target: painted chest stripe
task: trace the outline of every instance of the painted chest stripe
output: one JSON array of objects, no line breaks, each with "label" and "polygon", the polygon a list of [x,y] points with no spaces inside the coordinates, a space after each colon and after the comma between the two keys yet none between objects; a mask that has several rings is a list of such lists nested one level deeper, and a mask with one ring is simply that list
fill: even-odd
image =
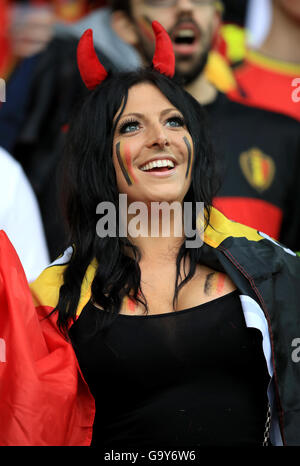
[{"label": "painted chest stripe", "polygon": [[283,443],[279,427],[279,423],[276,411],[274,408],[275,391],[274,386],[271,347],[267,321],[261,308],[255,300],[248,296],[239,295],[247,327],[256,328],[261,332],[263,338],[262,345],[265,358],[268,370],[271,380],[268,389],[268,398],[270,403],[272,414],[270,433],[270,438],[273,445],[282,447]]}]

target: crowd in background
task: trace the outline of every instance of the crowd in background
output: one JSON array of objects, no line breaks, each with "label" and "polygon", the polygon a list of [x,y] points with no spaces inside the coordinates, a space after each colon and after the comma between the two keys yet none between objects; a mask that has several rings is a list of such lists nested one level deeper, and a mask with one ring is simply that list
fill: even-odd
[{"label": "crowd in background", "polygon": [[[118,8],[103,0],[38,0],[24,1],[0,0],[0,77],[5,85],[5,98],[0,104],[0,228],[5,231],[18,252],[28,279],[33,280],[45,266],[62,252],[69,241],[60,207],[59,186],[59,167],[70,114],[87,91],[81,81],[76,62],[76,48],[80,35],[89,27],[93,28],[95,46],[103,64],[111,71],[138,67],[143,57],[139,45],[124,39],[113,25],[118,19]],[[229,217],[263,231],[295,250],[300,250],[300,185],[299,181],[300,153],[300,0],[228,0],[222,2],[222,23],[204,70],[206,78],[220,93],[231,101],[222,105],[222,113],[213,106],[208,109],[209,117],[218,128],[213,127],[213,136],[224,127],[216,152],[225,158],[232,152],[236,166],[230,165],[224,173],[224,185],[214,204]],[[232,192],[232,186],[240,175],[244,182],[236,183],[241,192]]]}]

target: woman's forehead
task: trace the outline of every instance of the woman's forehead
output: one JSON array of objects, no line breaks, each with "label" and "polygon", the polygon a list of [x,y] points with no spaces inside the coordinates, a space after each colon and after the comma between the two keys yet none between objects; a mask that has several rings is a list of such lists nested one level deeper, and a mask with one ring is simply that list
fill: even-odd
[{"label": "woman's forehead", "polygon": [[124,99],[117,113],[116,119],[122,110],[122,117],[129,113],[144,114],[148,114],[159,113],[167,109],[177,109],[168,99],[154,84],[145,82],[134,85],[128,91],[128,95],[125,107],[124,106]]}]

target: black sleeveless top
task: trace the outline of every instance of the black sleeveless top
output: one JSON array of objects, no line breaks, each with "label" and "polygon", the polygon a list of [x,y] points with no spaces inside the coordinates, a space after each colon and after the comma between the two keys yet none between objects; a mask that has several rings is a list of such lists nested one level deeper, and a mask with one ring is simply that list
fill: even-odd
[{"label": "black sleeveless top", "polygon": [[165,314],[139,316],[119,315],[105,335],[99,329],[99,322],[105,313],[89,302],[70,330],[70,337],[84,377],[95,399],[96,409],[92,445],[104,447],[150,448],[157,447],[242,446],[262,444],[267,410],[267,387],[269,378],[262,349],[262,337],[259,330],[246,327],[238,292],[234,291],[222,297],[189,309]]}]

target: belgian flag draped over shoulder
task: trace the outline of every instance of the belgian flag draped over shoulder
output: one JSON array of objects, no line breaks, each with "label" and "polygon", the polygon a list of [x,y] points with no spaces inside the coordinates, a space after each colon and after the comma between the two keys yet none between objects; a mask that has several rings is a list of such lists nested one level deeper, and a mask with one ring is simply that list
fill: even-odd
[{"label": "belgian flag draped over shoulder", "polygon": [[48,306],[35,307],[23,269],[17,254],[5,233],[0,230],[0,419],[0,446],[50,446],[89,445],[92,437],[92,428],[95,410],[94,401],[85,382],[81,376],[75,354],[71,345],[58,331],[55,323],[57,315],[45,318],[53,309]]}]

